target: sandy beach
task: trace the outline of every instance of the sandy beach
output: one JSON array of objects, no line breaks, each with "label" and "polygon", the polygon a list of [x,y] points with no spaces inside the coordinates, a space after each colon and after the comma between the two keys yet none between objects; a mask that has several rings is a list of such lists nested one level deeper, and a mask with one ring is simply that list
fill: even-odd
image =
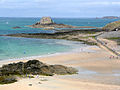
[{"label": "sandy beach", "polygon": [[[69,90],[120,90],[120,79],[119,81],[120,75],[119,71],[120,69],[120,63],[119,59],[114,58],[110,59],[111,53],[110,53],[107,51],[96,46],[94,47],[88,48],[93,51],[91,52],[78,52],[74,53],[64,54],[53,56],[38,58],[36,58],[36,59],[48,64],[59,64],[68,66],[76,68],[79,70],[78,74],[70,75],[56,75],[51,77],[43,76],[35,76],[35,78],[31,79],[27,78],[23,79],[19,79],[18,82],[12,84],[6,85],[0,85],[0,90],[62,90],[60,89]],[[14,62],[23,61],[28,61],[26,60],[18,60],[14,61],[1,61],[0,65],[1,65]],[[29,84],[32,84],[32,86],[29,86]]]}]

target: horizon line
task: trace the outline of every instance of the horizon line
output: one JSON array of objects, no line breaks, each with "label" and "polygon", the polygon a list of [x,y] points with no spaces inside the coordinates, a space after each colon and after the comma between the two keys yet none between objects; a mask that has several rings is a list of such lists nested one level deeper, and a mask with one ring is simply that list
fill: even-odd
[{"label": "horizon line", "polygon": [[[0,16],[0,18],[40,18],[45,17],[58,18],[100,18],[108,16],[107,17],[111,16],[109,15],[110,16],[105,15],[107,16],[101,16],[88,17],[64,17],[60,16],[62,17],[58,17],[52,16],[54,17],[50,16],[34,16],[36,17],[32,16]],[[120,16],[113,16],[115,17],[120,17]],[[111,15],[112,16],[114,15]]]}]

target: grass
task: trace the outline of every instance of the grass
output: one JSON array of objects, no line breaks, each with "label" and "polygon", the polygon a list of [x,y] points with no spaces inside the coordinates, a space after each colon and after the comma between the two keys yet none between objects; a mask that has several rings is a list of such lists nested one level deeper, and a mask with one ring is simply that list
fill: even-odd
[{"label": "grass", "polygon": [[96,32],[92,31],[81,31],[81,33],[86,34],[96,34]]},{"label": "grass", "polygon": [[120,37],[113,37],[109,38],[106,38],[110,40],[116,41],[119,46],[120,44]]},{"label": "grass", "polygon": [[109,38],[106,38],[112,40],[120,39],[120,37],[113,37]]},{"label": "grass", "polygon": [[109,30],[109,31],[113,30],[118,27],[120,27],[120,21],[117,21],[110,23],[103,27],[103,30]]}]

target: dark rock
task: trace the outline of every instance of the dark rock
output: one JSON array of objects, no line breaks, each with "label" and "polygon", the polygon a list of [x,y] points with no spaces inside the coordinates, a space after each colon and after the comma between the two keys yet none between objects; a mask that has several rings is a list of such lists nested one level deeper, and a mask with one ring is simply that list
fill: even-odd
[{"label": "dark rock", "polygon": [[0,74],[1,76],[8,75],[22,75],[27,74],[40,75],[53,76],[55,74],[74,74],[78,71],[77,70],[73,68],[60,65],[47,65],[37,60],[29,60],[29,61],[24,63],[22,62],[14,63],[6,65],[3,65],[0,69]]},{"label": "dark rock", "polygon": [[[48,65],[37,60],[29,60],[28,62],[22,63],[24,62],[12,63],[7,65],[3,65],[0,69],[0,84],[7,84],[16,82],[17,80],[15,77],[15,75],[28,75],[26,74],[40,75],[53,76],[55,74],[63,75],[68,74],[76,74],[77,72],[77,70],[71,67],[67,67],[62,65]],[[29,78],[33,78],[35,77],[30,77],[29,75]],[[29,84],[29,86],[32,86],[32,84]],[[39,84],[41,84],[40,82]],[[44,80],[45,82],[45,79]]]},{"label": "dark rock", "polygon": [[52,73],[59,74],[75,74],[73,73],[77,72],[77,70],[71,67],[67,67],[62,65],[50,65],[50,69]]},{"label": "dark rock", "polygon": [[29,86],[32,86],[32,84],[29,84]]},{"label": "dark rock", "polygon": [[46,66],[48,65],[41,67],[40,70],[42,75],[51,76],[53,76],[54,75],[52,71],[51,70],[50,66]]},{"label": "dark rock", "polygon": [[43,84],[40,82],[38,82],[38,84]]},{"label": "dark rock", "polygon": [[22,28],[18,26],[17,26],[12,28],[15,29]]},{"label": "dark rock", "polygon": [[16,63],[5,65],[3,65],[3,66],[0,71],[1,71],[3,75],[13,75],[22,74],[23,72],[22,71],[24,64],[23,62],[18,62],[20,63]]},{"label": "dark rock", "polygon": [[8,84],[12,83],[17,82],[16,78],[12,76],[0,76],[0,84]]}]

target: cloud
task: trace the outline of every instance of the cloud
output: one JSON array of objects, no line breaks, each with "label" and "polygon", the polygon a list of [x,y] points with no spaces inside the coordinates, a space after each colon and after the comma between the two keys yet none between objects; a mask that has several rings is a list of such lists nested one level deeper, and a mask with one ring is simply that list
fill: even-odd
[{"label": "cloud", "polygon": [[103,1],[105,2],[91,2],[85,3],[83,4],[90,5],[120,5],[120,2],[107,2]]},{"label": "cloud", "polygon": [[69,15],[75,14],[73,15],[79,14],[84,14],[95,13],[99,13],[100,11],[106,13],[108,12],[115,13],[115,12],[117,9],[119,13],[120,5],[120,0],[0,0],[0,10],[6,10],[1,12],[6,13],[5,11],[15,11],[15,13],[20,12],[20,11],[25,13],[25,12],[29,14],[34,12],[35,13],[38,15],[43,14],[47,14],[49,15],[51,13],[56,15],[60,14],[58,15],[66,15],[64,14]]},{"label": "cloud", "polygon": [[91,0],[83,0],[85,1],[81,0],[59,0],[61,1],[55,0],[0,0],[0,8],[31,8],[29,7],[33,8],[31,7],[41,8],[41,6],[44,7],[42,6],[47,7],[52,7],[50,6],[59,7],[63,6],[66,7],[72,7],[73,5],[77,7],[84,6],[82,7],[89,5],[87,6],[91,6],[96,5],[94,6],[101,5],[107,6],[110,5],[120,5],[120,1],[111,0],[107,1],[109,0],[93,0],[95,1]]}]

